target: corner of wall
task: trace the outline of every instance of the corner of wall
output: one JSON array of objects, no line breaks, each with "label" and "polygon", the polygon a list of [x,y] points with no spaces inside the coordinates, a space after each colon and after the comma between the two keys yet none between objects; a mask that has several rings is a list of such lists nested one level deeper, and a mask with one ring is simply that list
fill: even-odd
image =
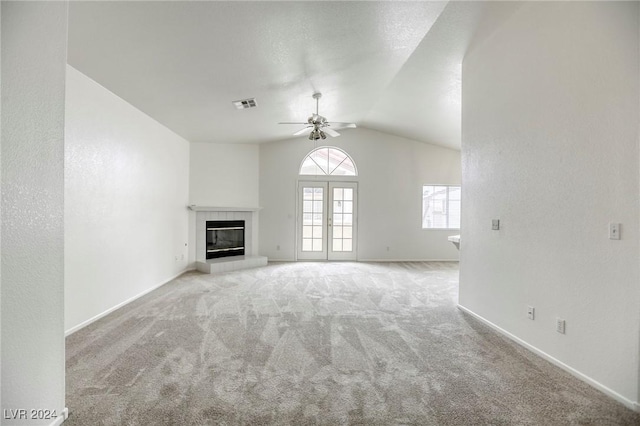
[{"label": "corner of wall", "polygon": [[[27,413],[32,409],[45,408],[63,412],[65,403],[64,280],[64,105],[68,2],[1,2],[0,7],[0,32],[2,40],[1,151],[2,221],[1,238],[0,315],[1,385],[3,417],[2,424],[21,424],[25,421],[6,419],[4,410],[23,409]],[[35,218],[48,222],[34,227]]]}]

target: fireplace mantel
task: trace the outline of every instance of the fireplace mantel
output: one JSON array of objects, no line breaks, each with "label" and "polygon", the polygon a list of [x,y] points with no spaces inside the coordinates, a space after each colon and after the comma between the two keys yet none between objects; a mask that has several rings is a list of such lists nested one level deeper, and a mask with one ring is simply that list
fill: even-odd
[{"label": "fireplace mantel", "polygon": [[262,207],[217,207],[205,206],[189,205],[187,209],[198,212],[256,212],[262,209]]}]

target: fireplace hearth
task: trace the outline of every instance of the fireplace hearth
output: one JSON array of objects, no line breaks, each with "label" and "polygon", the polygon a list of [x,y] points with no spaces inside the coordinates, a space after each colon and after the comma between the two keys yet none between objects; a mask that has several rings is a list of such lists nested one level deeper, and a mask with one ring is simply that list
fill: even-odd
[{"label": "fireplace hearth", "polygon": [[223,221],[206,221],[206,259],[211,259],[223,257],[245,255],[245,220],[225,220]]}]

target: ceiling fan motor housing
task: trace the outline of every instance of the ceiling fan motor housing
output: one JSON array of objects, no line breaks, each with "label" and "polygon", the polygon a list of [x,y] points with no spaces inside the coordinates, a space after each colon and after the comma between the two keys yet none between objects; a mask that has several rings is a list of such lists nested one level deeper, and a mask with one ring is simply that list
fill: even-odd
[{"label": "ceiling fan motor housing", "polygon": [[[322,95],[320,92],[315,92],[312,96],[316,101],[316,112],[307,118],[307,123],[283,122],[279,124],[296,124],[307,125],[304,129],[294,133],[294,136],[300,135],[310,129],[311,129],[308,139],[313,141],[327,138],[327,134],[333,137],[340,136],[340,134],[334,130],[330,128],[330,124],[325,117],[319,115],[319,102],[318,102]],[[356,127],[356,125],[352,123],[336,123],[345,127]],[[322,129],[326,129],[326,133]]]}]

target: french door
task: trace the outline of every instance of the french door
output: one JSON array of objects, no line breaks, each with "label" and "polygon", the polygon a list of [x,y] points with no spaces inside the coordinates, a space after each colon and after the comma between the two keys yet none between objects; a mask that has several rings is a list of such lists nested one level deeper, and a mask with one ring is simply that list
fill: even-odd
[{"label": "french door", "polygon": [[357,182],[333,182],[301,181],[298,185],[298,206],[297,257],[301,260],[356,260],[357,256]]}]

